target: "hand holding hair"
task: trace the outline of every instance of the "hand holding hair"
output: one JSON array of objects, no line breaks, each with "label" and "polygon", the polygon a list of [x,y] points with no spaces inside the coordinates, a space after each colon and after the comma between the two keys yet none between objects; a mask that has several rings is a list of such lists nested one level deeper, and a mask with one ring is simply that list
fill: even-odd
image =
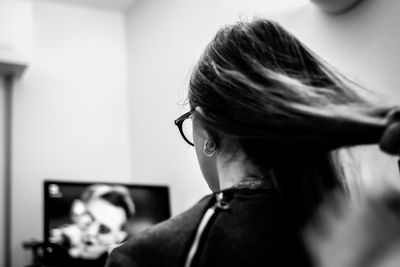
[{"label": "hand holding hair", "polygon": [[308,111],[302,107],[297,107],[304,115],[308,116],[315,126],[316,124],[315,132],[323,139],[315,138],[317,145],[318,139],[324,147],[324,145],[332,149],[348,146],[374,144],[378,144],[382,151],[390,155],[400,156],[400,108],[396,107],[388,108],[377,108],[371,111],[363,110],[358,110],[349,106],[343,110],[339,108],[318,113],[311,107]]}]

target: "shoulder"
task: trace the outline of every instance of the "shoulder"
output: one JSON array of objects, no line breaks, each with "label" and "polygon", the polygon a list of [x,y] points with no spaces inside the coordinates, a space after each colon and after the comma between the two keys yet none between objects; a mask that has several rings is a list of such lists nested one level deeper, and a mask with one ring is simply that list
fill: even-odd
[{"label": "shoulder", "polygon": [[255,190],[243,188],[244,189],[235,189],[224,192],[228,204],[226,209],[219,209],[207,229],[206,237],[202,241],[201,248],[195,258],[196,266],[260,266],[260,262],[274,266],[309,266],[306,252],[299,235],[293,224],[290,214],[286,211],[284,202],[276,190],[264,189],[259,189]]},{"label": "shoulder", "polygon": [[123,267],[127,266],[131,267],[140,266],[163,266],[159,263],[174,262],[179,262],[183,260],[192,235],[196,229],[199,222],[202,216],[211,203],[212,195],[208,195],[202,199],[188,210],[174,217],[150,227],[131,238],[125,243],[112,251],[106,265],[108,267]]}]

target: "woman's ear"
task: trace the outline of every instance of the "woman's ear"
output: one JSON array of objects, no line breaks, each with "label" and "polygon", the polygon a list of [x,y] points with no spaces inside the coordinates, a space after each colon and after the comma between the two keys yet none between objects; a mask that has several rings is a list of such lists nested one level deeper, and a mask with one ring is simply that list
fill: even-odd
[{"label": "woman's ear", "polygon": [[206,139],[204,143],[203,152],[207,157],[211,157],[215,154],[216,150],[216,143],[213,141],[209,139]]}]

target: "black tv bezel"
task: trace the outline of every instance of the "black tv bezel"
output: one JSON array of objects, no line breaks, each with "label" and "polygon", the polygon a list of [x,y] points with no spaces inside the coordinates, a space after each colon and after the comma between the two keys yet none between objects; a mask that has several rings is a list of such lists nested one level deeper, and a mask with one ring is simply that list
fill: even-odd
[{"label": "black tv bezel", "polygon": [[49,209],[48,207],[50,198],[47,189],[49,184],[55,183],[59,185],[84,186],[88,186],[94,184],[121,185],[128,188],[147,189],[161,189],[166,190],[168,198],[168,217],[171,217],[171,204],[170,189],[168,185],[160,185],[146,184],[119,182],[97,181],[87,181],[89,180],[81,181],[76,180],[74,181],[65,180],[49,179],[45,179],[43,182],[43,215],[44,213],[43,220],[44,220],[43,225],[43,230],[44,244],[49,243],[49,233],[50,235],[49,226]]}]

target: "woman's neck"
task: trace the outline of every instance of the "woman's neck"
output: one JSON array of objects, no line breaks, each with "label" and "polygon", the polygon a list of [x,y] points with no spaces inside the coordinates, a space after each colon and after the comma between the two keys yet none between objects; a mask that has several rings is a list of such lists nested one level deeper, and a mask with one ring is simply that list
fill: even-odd
[{"label": "woman's neck", "polygon": [[238,156],[232,159],[228,159],[220,157],[217,161],[218,179],[219,177],[220,191],[225,189],[230,188],[239,183],[250,177],[261,178],[262,174],[258,168],[251,163],[243,156]]}]

